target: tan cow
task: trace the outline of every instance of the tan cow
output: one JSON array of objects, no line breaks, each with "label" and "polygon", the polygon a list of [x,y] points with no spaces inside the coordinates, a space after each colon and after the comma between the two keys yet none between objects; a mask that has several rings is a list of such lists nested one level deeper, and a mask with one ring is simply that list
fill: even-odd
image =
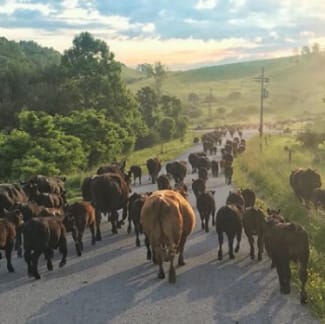
[{"label": "tan cow", "polygon": [[163,266],[163,260],[166,259],[170,262],[169,279],[170,283],[176,283],[176,275],[174,267],[174,256],[179,253],[178,265],[185,265],[183,254],[184,247],[187,237],[192,231],[195,225],[195,215],[191,206],[187,200],[179,193],[172,190],[161,190],[155,192],[147,198],[142,209],[140,217],[140,221],[154,253],[154,262],[159,265],[159,269],[158,278],[165,278]]}]

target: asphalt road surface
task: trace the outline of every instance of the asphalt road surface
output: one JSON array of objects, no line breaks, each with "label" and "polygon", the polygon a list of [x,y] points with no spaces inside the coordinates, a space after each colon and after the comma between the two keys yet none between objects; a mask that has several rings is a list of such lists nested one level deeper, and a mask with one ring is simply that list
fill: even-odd
[{"label": "asphalt road surface", "polygon": [[[230,260],[226,252],[222,262],[217,261],[217,236],[214,228],[210,225],[210,232],[206,233],[201,230],[199,220],[197,215],[197,224],[193,233],[189,236],[184,253],[186,265],[176,269],[176,284],[169,284],[167,279],[157,279],[158,268],[146,260],[146,251],[143,244],[140,248],[135,246],[135,235],[126,233],[126,226],[116,235],[111,234],[111,229],[105,218],[103,222],[103,240],[92,247],[88,231],[84,241],[85,251],[81,258],[77,256],[69,233],[69,251],[66,267],[58,269],[59,253],[55,252],[54,271],[48,272],[46,268],[44,258],[40,257],[40,268],[41,280],[36,281],[27,277],[25,260],[14,257],[13,262],[16,272],[10,275],[6,270],[5,260],[0,261],[0,324],[37,323],[83,324],[122,323],[142,324],[149,323],[256,323],[260,324],[273,323],[318,323],[299,302],[298,292],[294,291],[288,296],[280,295],[276,270],[270,270],[270,261],[265,255],[262,262],[252,261],[249,257],[249,250],[247,240],[244,233],[240,250],[234,260]],[[216,190],[215,197],[217,208],[223,205],[231,187],[224,184],[224,178],[222,174],[219,178],[208,180],[207,187]],[[146,175],[141,186],[134,186],[134,191],[143,192],[156,190],[156,185],[151,185]],[[178,158],[186,160],[189,153],[202,150],[201,146],[197,145]],[[185,182],[189,185],[196,176],[188,172]],[[190,202],[195,206],[194,196],[190,189]],[[223,247],[227,253],[227,243]],[[165,270],[169,269],[166,263]]]}]

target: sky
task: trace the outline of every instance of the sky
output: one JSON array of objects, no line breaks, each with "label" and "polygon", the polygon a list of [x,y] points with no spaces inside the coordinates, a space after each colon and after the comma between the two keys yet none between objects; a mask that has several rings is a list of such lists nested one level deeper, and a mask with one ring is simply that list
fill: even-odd
[{"label": "sky", "polygon": [[202,66],[292,55],[293,49],[318,42],[323,49],[325,45],[325,0],[151,0],[0,0],[0,35],[10,40],[33,40],[43,46],[52,47],[62,53],[72,46],[72,39],[82,31],[88,31],[96,37],[105,40],[116,59],[131,67],[144,63],[163,62],[170,70],[184,70]]}]

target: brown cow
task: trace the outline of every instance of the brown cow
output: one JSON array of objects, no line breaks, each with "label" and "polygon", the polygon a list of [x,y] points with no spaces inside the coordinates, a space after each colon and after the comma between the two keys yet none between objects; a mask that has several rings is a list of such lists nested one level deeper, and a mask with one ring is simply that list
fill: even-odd
[{"label": "brown cow", "polygon": [[277,270],[280,286],[280,292],[284,294],[289,294],[291,289],[290,288],[291,275],[290,264],[290,260],[299,263],[299,275],[301,283],[300,302],[304,305],[307,301],[307,294],[305,288],[308,276],[307,269],[309,257],[309,242],[308,235],[302,226],[294,223],[277,223],[272,219],[265,222],[265,236],[268,243],[265,246]]},{"label": "brown cow", "polygon": [[147,198],[142,209],[140,219],[144,232],[148,238],[154,253],[154,260],[159,266],[159,271],[158,278],[165,278],[163,266],[164,252],[166,252],[170,262],[169,279],[170,283],[176,283],[176,275],[174,267],[174,256],[179,253],[178,265],[185,265],[183,255],[184,247],[187,237],[192,231],[195,225],[195,215],[192,208],[187,200],[180,194],[172,190],[162,190],[154,192],[151,196]]},{"label": "brown cow", "polygon": [[241,189],[240,192],[243,197],[243,198],[245,202],[245,206],[246,208],[250,207],[254,207],[256,200],[256,196],[253,190],[247,188],[245,189]]},{"label": "brown cow", "polygon": [[76,202],[66,208],[65,212],[65,216],[63,222],[66,228],[67,232],[72,232],[72,236],[75,243],[76,251],[78,256],[81,256],[83,249],[83,244],[82,240],[83,234],[86,228],[89,227],[91,233],[92,245],[94,245],[96,241],[95,234],[95,228],[96,220],[95,211],[91,203],[84,201]]},{"label": "brown cow", "polygon": [[[5,254],[7,262],[7,270],[10,272],[14,272],[14,269],[11,263],[11,256],[12,250],[14,246],[14,242],[16,237],[16,228],[22,224],[22,215],[19,210],[15,210],[15,211],[7,213],[6,214],[4,219],[0,219],[0,249],[5,250]],[[2,257],[0,253],[0,260]]]},{"label": "brown cow", "polygon": [[172,189],[168,175],[160,175],[157,179],[157,186],[158,190],[171,189]]}]

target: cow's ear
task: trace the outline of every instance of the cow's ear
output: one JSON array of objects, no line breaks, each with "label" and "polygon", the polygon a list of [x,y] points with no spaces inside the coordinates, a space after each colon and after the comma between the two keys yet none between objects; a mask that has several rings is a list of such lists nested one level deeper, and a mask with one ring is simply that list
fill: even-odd
[{"label": "cow's ear", "polygon": [[267,212],[270,216],[271,211],[270,208],[267,208]]},{"label": "cow's ear", "polygon": [[214,195],[216,191],[214,189],[213,191],[212,189],[211,194]]},{"label": "cow's ear", "polygon": [[277,212],[279,215],[281,210],[279,209],[278,209]]}]

